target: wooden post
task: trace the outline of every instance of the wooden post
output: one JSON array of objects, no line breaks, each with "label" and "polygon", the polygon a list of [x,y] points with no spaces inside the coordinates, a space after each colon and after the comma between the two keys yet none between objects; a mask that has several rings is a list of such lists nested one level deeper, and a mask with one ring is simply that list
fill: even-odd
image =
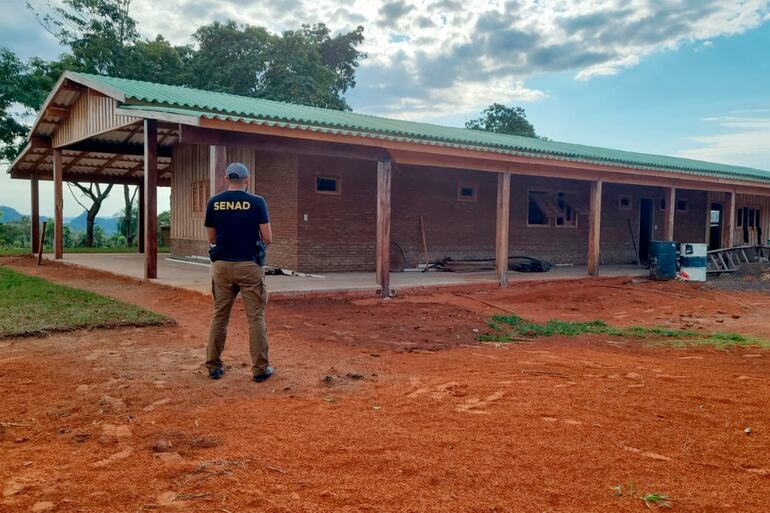
[{"label": "wooden post", "polygon": [[45,234],[47,226],[47,221],[44,221],[42,225],[42,232],[40,236],[37,255],[37,264],[39,267],[42,263],[43,252],[44,248]]},{"label": "wooden post", "polygon": [[589,223],[588,254],[588,274],[591,276],[599,276],[600,252],[601,214],[602,192],[602,181],[595,181],[590,183],[590,200]]},{"label": "wooden post", "polygon": [[508,276],[509,234],[510,186],[511,174],[507,172],[498,173],[497,201],[496,238],[496,268],[497,278],[501,287],[507,287],[508,283]]},{"label": "wooden post", "polygon": [[54,229],[54,259],[63,259],[63,233],[64,229],[63,218],[63,173],[62,150],[56,147],[53,151],[53,167],[54,189],[54,220],[55,224]]},{"label": "wooden post", "polygon": [[40,238],[39,199],[39,182],[37,173],[35,171],[31,176],[30,182],[31,188],[31,248],[33,255],[38,253]]},{"label": "wooden post", "polygon": [[721,233],[722,238],[721,243],[721,248],[732,248],[734,241],[734,236],[735,214],[736,207],[735,194],[734,192],[725,192],[723,195],[723,219]]},{"label": "wooden post", "polygon": [[227,165],[226,154],[226,147],[219,145],[210,145],[210,195],[212,196],[225,190],[225,173]]},{"label": "wooden post", "polygon": [[144,213],[145,205],[144,184],[138,184],[138,206],[137,213],[138,217],[137,222],[137,233],[136,235],[137,239],[138,253],[145,253],[144,228],[144,220],[145,216]]},{"label": "wooden post", "polygon": [[676,207],[676,187],[671,187],[666,190],[666,200],[665,198],[666,205],[664,221],[664,234],[663,239],[667,241],[674,241],[674,226]]},{"label": "wooden post", "polygon": [[391,211],[391,160],[378,161],[377,184],[377,218],[376,249],[377,253],[376,257],[377,281],[381,288],[381,294],[384,299],[390,297],[390,287],[389,283],[390,271],[390,233]]},{"label": "wooden post", "polygon": [[710,239],[710,235],[711,213],[712,197],[711,192],[706,192],[706,218],[705,235],[704,240],[708,247],[711,243]]},{"label": "wooden post", "polygon": [[144,216],[145,279],[157,279],[157,183],[158,179],[157,166],[157,120],[144,119],[144,193],[145,197]]}]

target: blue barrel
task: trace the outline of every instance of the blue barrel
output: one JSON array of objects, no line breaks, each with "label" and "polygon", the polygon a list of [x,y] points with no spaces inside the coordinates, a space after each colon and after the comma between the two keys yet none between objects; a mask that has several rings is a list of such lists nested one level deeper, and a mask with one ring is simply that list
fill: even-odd
[{"label": "blue barrel", "polygon": [[677,243],[670,241],[651,241],[649,249],[649,265],[651,278],[657,280],[670,280],[675,278],[677,271]]}]

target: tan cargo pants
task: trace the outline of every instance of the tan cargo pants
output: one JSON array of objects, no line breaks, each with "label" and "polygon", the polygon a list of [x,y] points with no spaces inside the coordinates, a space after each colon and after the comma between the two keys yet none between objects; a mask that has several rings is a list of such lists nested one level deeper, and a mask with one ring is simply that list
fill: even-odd
[{"label": "tan cargo pants", "polygon": [[233,262],[217,261],[212,264],[212,279],[213,313],[208,341],[206,366],[209,370],[222,366],[221,356],[224,350],[228,324],[233,303],[240,291],[242,297],[249,327],[249,341],[253,375],[265,374],[268,366],[268,344],[265,319],[265,311],[268,297],[263,268],[251,261]]}]

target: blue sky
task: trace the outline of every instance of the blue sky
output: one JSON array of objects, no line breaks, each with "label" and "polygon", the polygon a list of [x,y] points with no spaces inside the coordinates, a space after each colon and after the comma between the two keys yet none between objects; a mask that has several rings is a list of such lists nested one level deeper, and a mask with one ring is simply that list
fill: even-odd
[{"label": "blue sky", "polygon": [[[644,152],[668,154],[770,169],[770,0],[519,0],[497,1],[475,0],[385,0],[177,0],[160,4],[149,0],[133,0],[132,11],[145,38],[161,33],[176,43],[186,43],[195,27],[216,20],[234,19],[280,31],[308,22],[324,21],[334,30],[349,30],[361,23],[365,28],[367,58],[358,71],[358,87],[347,96],[356,111],[460,126],[493,101],[524,107],[539,134],[558,140]],[[25,58],[35,55],[50,58],[60,51],[53,40],[38,26],[22,0],[9,0],[19,8],[6,10],[0,22],[0,46],[7,46]],[[28,185],[0,176],[0,202],[28,212]],[[103,211],[110,215],[122,206],[117,193]],[[65,196],[65,215],[79,214],[73,199]],[[167,209],[168,199],[163,197],[158,207]],[[32,0],[33,4],[44,6],[44,0]],[[48,202],[43,201],[43,213],[47,213]]]}]

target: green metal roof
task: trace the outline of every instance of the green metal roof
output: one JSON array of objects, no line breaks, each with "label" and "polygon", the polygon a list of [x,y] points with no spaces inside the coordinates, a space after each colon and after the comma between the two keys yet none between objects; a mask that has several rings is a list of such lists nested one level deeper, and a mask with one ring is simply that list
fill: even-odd
[{"label": "green metal roof", "polygon": [[69,73],[76,82],[78,75],[119,92],[127,99],[121,108],[146,110],[296,129],[469,149],[498,153],[622,166],[639,169],[668,171],[677,173],[760,182],[770,181],[770,171],[683,158],[633,152],[458,128],[306,106],[203,90],[88,74]]}]

